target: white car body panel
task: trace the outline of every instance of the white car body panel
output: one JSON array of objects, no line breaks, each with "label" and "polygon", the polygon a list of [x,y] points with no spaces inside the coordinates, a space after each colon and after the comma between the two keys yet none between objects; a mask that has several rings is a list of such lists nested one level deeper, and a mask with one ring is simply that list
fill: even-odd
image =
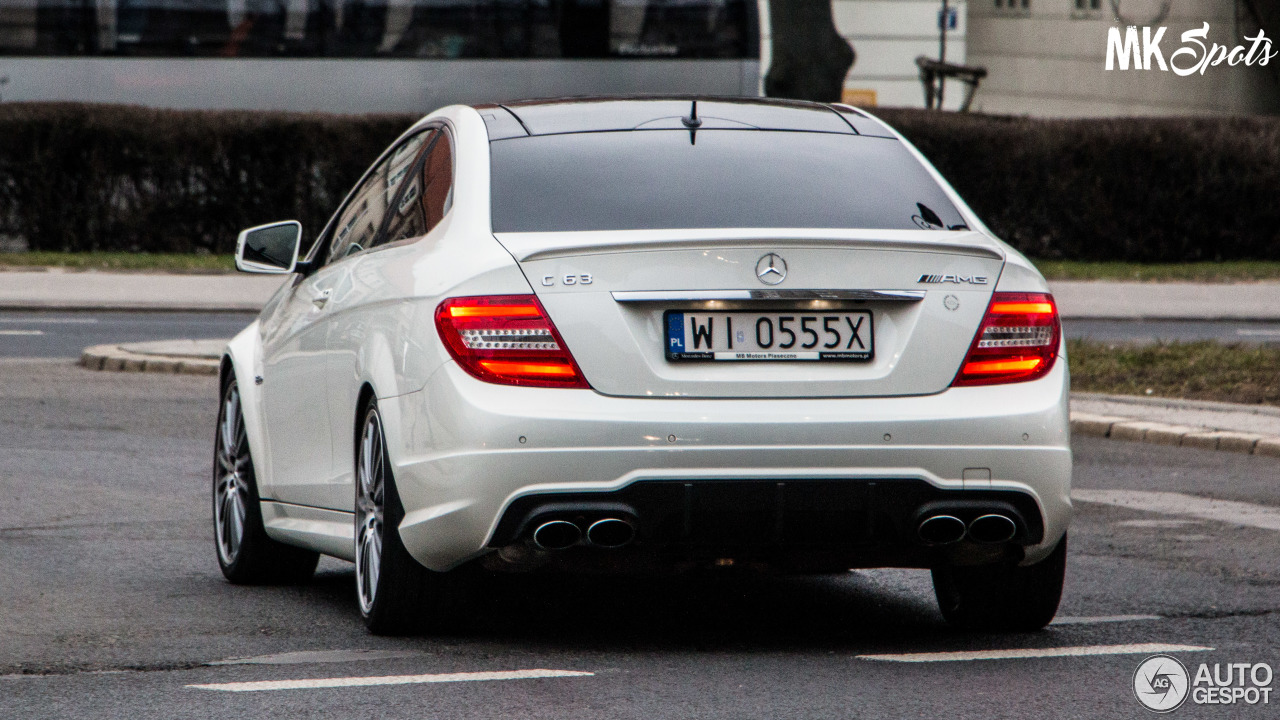
[{"label": "white car body panel", "polygon": [[[380,404],[386,424],[400,423],[400,442],[392,459],[406,507],[415,507],[400,528],[406,545],[427,568],[445,570],[484,552],[497,517],[517,496],[561,490],[612,490],[640,479],[679,478],[911,477],[948,489],[1019,489],[1035,496],[1046,517],[1046,542],[1027,550],[1030,562],[1043,558],[1066,529],[1071,514],[1069,424],[1065,408],[1064,367],[1058,366],[1041,380],[1011,385],[951,389],[939,395],[900,398],[731,400],[610,398],[588,390],[560,390],[552,403],[542,389],[501,387],[477,381],[450,362],[423,391]],[[990,481],[964,481],[965,468],[990,468]]]},{"label": "white car body panel", "polygon": [[[451,105],[415,124],[444,123],[455,139],[454,205],[441,223],[417,242],[374,248],[282,288],[257,321],[229,343],[226,356],[238,382],[269,536],[341,558],[352,558],[352,462],[360,392],[376,396],[395,478],[407,513],[399,532],[412,556],[431,570],[446,570],[494,550],[489,544],[503,512],[518,498],[561,491],[610,491],[641,481],[669,479],[905,478],[952,490],[1017,490],[1033,497],[1043,516],[1043,539],[1026,549],[1025,563],[1043,560],[1066,531],[1071,514],[1065,346],[1052,372],[1033,382],[948,389],[993,291],[1048,292],[1046,283],[1025,258],[990,234],[952,189],[912,147],[974,231],[845,231],[768,229],[493,234],[490,222],[488,133],[478,111]],[[877,359],[854,370],[855,382],[829,364],[799,372],[770,365],[684,366],[665,362],[650,310],[618,303],[610,293],[621,290],[760,289],[752,271],[759,254],[774,251],[800,262],[785,287],[814,289],[925,290],[923,301],[878,307]],[[444,298],[536,292],[595,390],[501,386],[480,381],[460,369],[442,345],[434,323],[434,310]],[[916,282],[923,273],[988,277],[985,285],[924,286]],[[587,273],[595,279],[590,285],[542,285],[542,278]],[[836,256],[855,250],[873,258],[852,276]],[[936,310],[949,294],[960,300],[957,310]],[[311,300],[324,289],[332,291],[322,308]]]}]

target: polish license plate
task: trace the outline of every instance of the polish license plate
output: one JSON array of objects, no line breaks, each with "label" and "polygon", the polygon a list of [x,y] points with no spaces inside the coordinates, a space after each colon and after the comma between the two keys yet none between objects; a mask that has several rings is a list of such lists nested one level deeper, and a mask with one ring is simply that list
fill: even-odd
[{"label": "polish license plate", "polygon": [[855,310],[826,312],[697,312],[667,311],[664,316],[666,332],[666,357],[670,360],[756,361],[871,361],[874,356],[872,311]]}]

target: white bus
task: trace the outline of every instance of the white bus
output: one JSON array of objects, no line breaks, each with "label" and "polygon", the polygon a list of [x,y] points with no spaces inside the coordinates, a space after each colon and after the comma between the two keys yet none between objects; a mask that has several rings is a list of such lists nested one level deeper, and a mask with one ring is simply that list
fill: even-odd
[{"label": "white bus", "polygon": [[682,93],[757,96],[760,72],[757,0],[0,0],[0,101],[87,101],[178,108],[423,113],[448,103],[607,93]]}]

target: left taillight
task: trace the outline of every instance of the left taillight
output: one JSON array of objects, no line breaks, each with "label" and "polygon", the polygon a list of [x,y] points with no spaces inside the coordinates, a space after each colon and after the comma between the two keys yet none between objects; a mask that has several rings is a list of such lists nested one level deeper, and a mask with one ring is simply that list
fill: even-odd
[{"label": "left taillight", "polygon": [[1058,312],[1052,296],[1045,293],[1019,293],[995,292],[992,297],[986,315],[961,368],[953,382],[953,386],[988,385],[1028,381],[1043,377],[1051,370],[1057,357],[1061,334]]},{"label": "left taillight", "polygon": [[542,387],[589,388],[580,370],[542,306],[534,295],[511,295],[450,298],[439,304],[435,316],[437,329],[450,354],[464,370],[478,379],[499,384]]}]

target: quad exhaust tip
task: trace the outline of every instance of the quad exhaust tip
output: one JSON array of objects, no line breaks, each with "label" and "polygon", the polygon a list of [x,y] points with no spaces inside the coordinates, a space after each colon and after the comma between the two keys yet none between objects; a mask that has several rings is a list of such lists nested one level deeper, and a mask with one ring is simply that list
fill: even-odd
[{"label": "quad exhaust tip", "polygon": [[582,532],[576,524],[561,520],[553,520],[540,524],[534,531],[532,537],[534,543],[537,547],[547,550],[561,550],[566,549],[576,544],[581,540]]},{"label": "quad exhaust tip", "polygon": [[626,520],[615,518],[605,518],[592,523],[588,528],[586,534],[587,540],[593,545],[603,548],[620,548],[630,543],[635,538],[635,530],[632,524]]},{"label": "quad exhaust tip", "polygon": [[994,544],[1006,542],[1012,539],[1017,531],[1016,523],[1009,517],[999,514],[987,514],[974,519],[968,526],[968,536],[973,540],[980,543]]},{"label": "quad exhaust tip", "polygon": [[966,528],[964,522],[958,518],[950,515],[935,515],[925,519],[919,524],[917,532],[921,540],[929,544],[938,545],[957,542],[965,536]]}]

